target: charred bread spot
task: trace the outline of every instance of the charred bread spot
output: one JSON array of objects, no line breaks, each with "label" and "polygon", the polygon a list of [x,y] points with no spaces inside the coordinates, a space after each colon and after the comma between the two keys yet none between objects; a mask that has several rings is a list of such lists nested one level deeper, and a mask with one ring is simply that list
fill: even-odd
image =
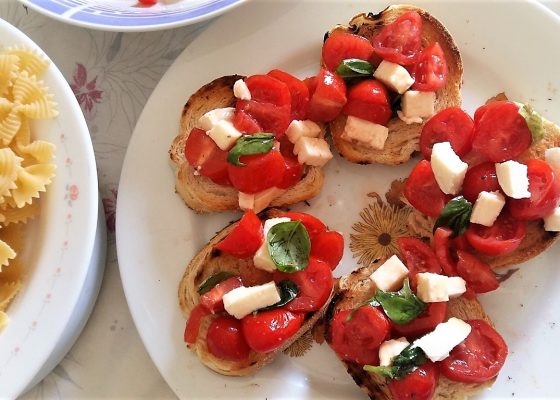
[{"label": "charred bread spot", "polygon": [[367,161],[359,161],[358,164],[361,165],[368,165],[372,163],[368,161]]},{"label": "charred bread spot", "polygon": [[211,259],[219,257],[222,253],[219,249],[215,248],[213,248],[210,254],[210,259]]},{"label": "charred bread spot", "polygon": [[329,344],[331,341],[331,333],[330,328],[332,319],[333,319],[336,306],[342,299],[345,293],[336,293],[333,297],[326,310],[323,318],[325,322],[325,331],[324,333],[325,339]]}]

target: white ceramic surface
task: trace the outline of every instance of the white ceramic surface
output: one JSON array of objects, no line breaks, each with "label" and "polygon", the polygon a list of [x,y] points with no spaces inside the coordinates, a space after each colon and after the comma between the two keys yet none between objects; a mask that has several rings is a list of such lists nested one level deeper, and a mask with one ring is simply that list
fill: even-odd
[{"label": "white ceramic surface", "polygon": [[[233,398],[278,399],[282,398],[337,399],[364,396],[327,346],[316,345],[302,358],[281,357],[253,377],[231,378],[219,376],[205,368],[186,349],[182,340],[184,321],[177,304],[177,287],[187,262],[218,230],[240,214],[197,215],[189,210],[174,191],[174,179],[167,157],[168,147],[177,130],[178,116],[188,96],[203,84],[221,75],[262,73],[276,67],[303,77],[316,73],[323,35],[333,24],[342,23],[361,11],[378,11],[387,5],[361,1],[306,2],[252,3],[223,17],[212,25],[186,49],[162,79],[149,100],[138,122],[128,149],[121,177],[117,211],[117,244],[121,274],[128,303],[138,330],[154,362],[174,392],[181,398],[229,399]],[[506,14],[501,2],[427,2],[418,3],[438,17],[452,32],[463,55],[465,70],[463,95],[465,108],[471,113],[490,96],[502,91],[520,101],[529,101],[549,119],[560,121],[560,82],[556,68],[560,63],[559,43],[560,19],[538,3],[509,2]],[[510,346],[510,356],[494,387],[483,394],[482,398],[519,398],[550,397],[557,394],[554,370],[560,352],[555,344],[560,340],[559,320],[560,298],[556,289],[560,276],[556,263],[560,249],[556,246],[525,265],[495,292],[482,297],[482,302]],[[365,195],[373,191],[384,193],[393,179],[405,176],[414,163],[398,167],[352,165],[337,157],[327,165],[325,186],[319,197],[295,208],[310,212],[326,221],[330,227],[343,232],[348,244],[352,223],[359,221],[359,212],[372,200]],[[356,265],[348,248],[336,275],[349,273]],[[224,43],[223,32],[228,32],[228,42]]]}]

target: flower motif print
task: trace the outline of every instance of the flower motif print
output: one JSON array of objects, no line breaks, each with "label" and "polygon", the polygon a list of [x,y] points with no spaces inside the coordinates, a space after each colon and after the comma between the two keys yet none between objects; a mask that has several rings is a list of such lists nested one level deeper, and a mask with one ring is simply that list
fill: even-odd
[{"label": "flower motif print", "polygon": [[76,70],[73,76],[73,82],[70,86],[83,110],[87,113],[91,113],[95,105],[101,102],[103,94],[103,91],[97,89],[97,75],[92,80],[88,81],[86,66],[80,63],[76,63],[77,65]]},{"label": "flower motif print", "polygon": [[115,232],[115,223],[116,203],[118,191],[114,187],[109,191],[110,193],[109,197],[104,197],[102,200],[106,217],[106,222],[108,232]]}]

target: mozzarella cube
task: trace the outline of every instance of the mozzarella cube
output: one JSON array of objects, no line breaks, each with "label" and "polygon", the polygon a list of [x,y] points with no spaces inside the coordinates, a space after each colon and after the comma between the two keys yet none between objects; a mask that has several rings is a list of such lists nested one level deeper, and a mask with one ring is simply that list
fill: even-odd
[{"label": "mozzarella cube", "polygon": [[242,135],[242,133],[235,128],[232,122],[225,120],[219,120],[210,130],[206,132],[209,137],[213,139],[217,146],[222,150],[229,150]]},{"label": "mozzarella cube", "polygon": [[348,116],[346,122],[343,132],[341,136],[343,139],[349,141],[354,140],[374,149],[379,150],[383,149],[388,136],[389,131],[387,127],[359,118],[352,116]]},{"label": "mozzarella cube", "polygon": [[383,60],[374,72],[373,76],[385,84],[390,89],[400,94],[402,94],[411,87],[414,82],[414,80],[405,68],[398,64]]},{"label": "mozzarella cube", "polygon": [[279,223],[285,222],[289,222],[291,218],[283,217],[278,218],[274,218],[266,220],[264,224],[263,229],[264,241],[258,249],[253,257],[253,263],[256,268],[261,269],[268,272],[273,272],[277,269],[271,257],[268,249],[268,245],[267,236],[270,229],[275,225]]},{"label": "mozzarella cube", "polygon": [[462,277],[448,277],[447,282],[447,287],[448,297],[451,299],[459,297],[466,292],[466,282]]},{"label": "mozzarella cube", "polygon": [[327,163],[333,157],[328,144],[323,138],[301,137],[294,146],[294,154],[297,154],[299,164],[308,164],[306,165],[321,167]]},{"label": "mozzarella cube", "polygon": [[382,343],[379,349],[380,366],[390,366],[394,357],[398,355],[410,344],[405,337],[400,337],[402,338],[388,340]]},{"label": "mozzarella cube", "polygon": [[473,207],[470,219],[470,223],[475,223],[489,227],[492,226],[499,215],[505,204],[505,197],[498,191],[493,192],[481,191],[479,194]]},{"label": "mozzarella cube", "polygon": [[245,210],[253,210],[256,214],[268,207],[273,200],[285,192],[285,190],[276,187],[272,187],[257,193],[251,194],[240,192],[238,196],[239,204],[240,209]]},{"label": "mozzarella cube", "polygon": [[466,291],[466,282],[460,277],[450,277],[434,273],[425,272],[425,273],[417,273],[417,295],[420,300],[427,303],[448,301],[450,298],[459,296]]},{"label": "mozzarella cube", "polygon": [[452,317],[447,322],[438,324],[435,329],[435,330],[418,339],[413,342],[413,346],[421,348],[429,359],[434,362],[441,361],[449,356],[449,352],[456,346],[465,340],[471,332],[471,326],[467,323],[459,319]]},{"label": "mozzarella cube", "polygon": [[555,148],[550,148],[545,150],[545,160],[552,168],[557,175],[560,175],[560,147],[553,147]]},{"label": "mozzarella cube", "polygon": [[241,100],[251,100],[251,94],[248,87],[247,86],[243,79],[238,79],[234,84],[233,88],[233,92],[235,97]]},{"label": "mozzarella cube", "polygon": [[527,171],[527,166],[512,160],[495,164],[498,182],[505,194],[514,199],[529,198],[531,194],[528,189],[529,187],[529,181]]},{"label": "mozzarella cube", "polygon": [[413,117],[426,118],[432,116],[435,112],[435,108],[436,92],[425,92],[409,90],[402,95],[401,108],[404,115],[409,118]]},{"label": "mozzarella cube", "polygon": [[441,190],[446,194],[456,195],[461,189],[466,172],[468,168],[468,164],[462,161],[453,150],[449,142],[443,142],[434,144],[431,157],[431,166],[436,180]]},{"label": "mozzarella cube", "polygon": [[210,130],[220,121],[223,120],[232,121],[235,113],[235,108],[231,107],[225,108],[220,108],[209,111],[200,117],[197,123],[196,127],[208,132]]},{"label": "mozzarella cube", "polygon": [[245,211],[246,210],[254,210],[255,194],[251,194],[242,192],[238,192],[238,200],[239,208]]},{"label": "mozzarella cube", "polygon": [[375,283],[376,287],[384,291],[393,291],[401,288],[405,277],[407,276],[409,272],[407,268],[395,254],[386,261],[375,271],[370,275],[370,279]]},{"label": "mozzarella cube", "polygon": [[280,295],[274,281],[272,281],[265,284],[251,287],[239,287],[223,295],[223,301],[226,312],[238,319],[240,319],[261,308],[272,305],[280,301]]},{"label": "mozzarella cube", "polygon": [[552,231],[556,232],[560,231],[560,205],[553,210],[553,212],[544,218],[544,229],[547,231]]},{"label": "mozzarella cube", "polygon": [[315,138],[319,136],[321,132],[321,127],[316,123],[310,120],[293,120],[288,127],[286,131],[286,135],[290,142],[294,144],[302,137],[311,137]]},{"label": "mozzarella cube", "polygon": [[399,118],[400,119],[408,125],[415,123],[420,124],[423,122],[423,119],[420,117],[415,116],[411,117],[406,117],[402,110],[397,110],[397,114]]}]

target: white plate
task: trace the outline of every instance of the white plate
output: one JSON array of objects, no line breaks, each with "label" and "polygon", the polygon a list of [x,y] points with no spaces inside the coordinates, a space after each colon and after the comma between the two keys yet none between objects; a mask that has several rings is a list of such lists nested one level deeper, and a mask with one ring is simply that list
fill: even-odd
[{"label": "white plate", "polygon": [[[285,398],[332,399],[364,397],[327,346],[316,345],[302,358],[279,357],[273,364],[251,377],[229,378],[210,372],[185,348],[182,338],[185,323],[177,303],[177,287],[186,265],[193,255],[220,229],[240,214],[200,216],[190,211],[174,191],[174,179],[167,157],[168,147],[178,128],[177,121],[187,97],[203,84],[221,75],[261,73],[277,67],[304,77],[317,72],[323,35],[333,24],[346,22],[356,13],[370,10],[372,2],[331,2],[253,3],[216,21],[185,50],[161,81],[149,100],[139,120],[128,150],[120,182],[117,218],[117,240],[120,269],[126,295],[135,323],[152,358],[169,385],[179,397],[225,399],[237,398],[272,399]],[[560,63],[559,42],[560,20],[537,3],[508,2],[507,13],[503,12],[503,3],[428,3],[423,5],[442,21],[454,35],[463,55],[465,67],[464,104],[470,113],[490,96],[504,90],[516,100],[529,101],[549,119],[560,121],[560,99],[557,67]],[[557,289],[560,273],[556,261],[560,254],[557,246],[526,265],[496,292],[483,297],[482,301],[509,345],[511,354],[492,391],[485,392],[484,397],[540,397],[557,395],[556,360],[560,357],[558,315],[560,296]],[[373,191],[384,193],[390,181],[405,176],[414,163],[396,167],[352,165],[336,156],[327,166],[325,187],[317,198],[296,208],[311,212],[326,221],[330,227],[344,232],[348,244],[351,225],[359,220],[359,212],[372,200],[365,195]],[[346,274],[356,266],[348,249],[336,275]],[[381,10],[386,4],[376,4],[374,12]]]},{"label": "white plate", "polygon": [[[18,396],[44,368],[52,355],[61,345],[60,339],[65,335],[69,322],[75,314],[88,274],[96,229],[98,210],[97,176],[93,150],[88,130],[79,106],[70,88],[59,70],[51,63],[43,78],[57,100],[60,114],[56,119],[34,125],[37,136],[52,142],[56,145],[57,176],[42,198],[41,217],[31,225],[27,248],[33,251],[24,287],[8,310],[10,323],[0,335],[0,398],[12,398]],[[0,19],[0,46],[23,45],[33,48],[42,53],[41,49],[16,28]]]}]

